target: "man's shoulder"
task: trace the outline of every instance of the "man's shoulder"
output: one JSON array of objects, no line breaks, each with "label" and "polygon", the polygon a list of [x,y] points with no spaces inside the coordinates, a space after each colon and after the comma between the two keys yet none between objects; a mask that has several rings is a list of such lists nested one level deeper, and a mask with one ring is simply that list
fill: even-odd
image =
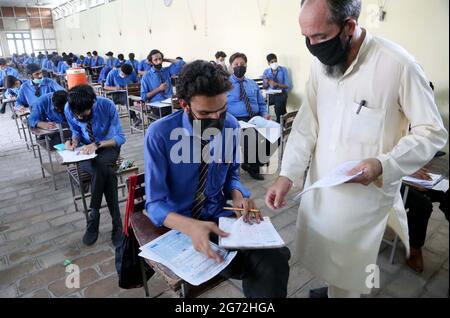
[{"label": "man's shoulder", "polygon": [[390,40],[381,37],[373,36],[373,44],[376,50],[378,50],[380,54],[384,55],[392,59],[402,66],[404,66],[416,63],[415,57],[404,48],[398,44]]}]

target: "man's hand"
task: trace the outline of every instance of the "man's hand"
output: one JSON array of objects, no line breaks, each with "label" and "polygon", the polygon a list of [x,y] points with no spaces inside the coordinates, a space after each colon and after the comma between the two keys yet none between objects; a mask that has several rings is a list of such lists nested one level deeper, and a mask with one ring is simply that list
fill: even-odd
[{"label": "man's hand", "polygon": [[168,84],[165,82],[161,84],[158,88],[159,91],[162,92],[163,92],[168,88]]},{"label": "man's hand", "polygon": [[94,154],[97,149],[98,148],[95,143],[93,143],[82,147],[79,152],[79,153],[87,155]]},{"label": "man's hand", "polygon": [[254,219],[258,225],[263,219],[261,212],[252,212],[249,210],[256,210],[257,208],[255,203],[252,199],[244,198],[241,192],[237,190],[233,190],[232,193],[233,208],[240,209],[244,209],[244,211],[235,211],[236,216],[239,217],[243,216],[243,220],[247,223],[252,224]]},{"label": "man's hand", "polygon": [[39,122],[37,125],[37,127],[42,129],[51,130],[56,128],[56,124],[52,122]]},{"label": "man's hand", "polygon": [[422,168],[416,172],[415,173],[411,175],[411,177],[423,180],[428,180],[428,181],[432,180],[432,179],[429,174],[429,170],[426,169],[426,168]]},{"label": "man's hand", "polygon": [[268,114],[263,117],[267,120],[271,120],[272,116],[271,118],[271,115]]},{"label": "man's hand", "polygon": [[277,88],[278,87],[278,83],[272,80],[269,80],[269,85],[273,87],[273,88]]},{"label": "man's hand", "polygon": [[283,208],[286,204],[285,198],[288,193],[292,187],[293,183],[289,178],[281,176],[276,181],[268,190],[266,194],[265,201],[267,206],[273,210]]},{"label": "man's hand", "polygon": [[77,142],[76,142],[72,140],[67,140],[69,141],[66,141],[65,145],[65,149],[68,150],[73,151],[77,146]]},{"label": "man's hand", "polygon": [[221,237],[225,237],[229,236],[229,234],[219,229],[219,227],[213,222],[207,222],[195,220],[192,224],[189,229],[187,234],[191,237],[193,246],[197,252],[199,252],[214,260],[218,263],[223,262],[223,258],[213,250],[210,245],[209,238],[209,233],[214,233]]},{"label": "man's hand", "polygon": [[381,162],[377,159],[371,158],[373,159],[368,159],[364,161],[352,170],[348,172],[348,175],[354,175],[359,173],[363,170],[363,175],[360,176],[353,180],[347,183],[358,183],[363,185],[368,186],[378,179],[382,175],[383,171]]}]

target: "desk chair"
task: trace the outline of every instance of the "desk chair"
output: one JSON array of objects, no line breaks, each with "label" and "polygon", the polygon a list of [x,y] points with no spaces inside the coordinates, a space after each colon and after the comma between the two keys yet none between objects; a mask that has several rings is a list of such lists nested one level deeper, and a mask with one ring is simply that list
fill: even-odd
[{"label": "desk chair", "polygon": [[288,138],[291,132],[293,123],[298,113],[298,111],[294,111],[281,116],[280,125],[282,130],[281,133],[281,139],[279,151],[279,161],[281,164],[283,157],[287,141]]},{"label": "desk chair", "polygon": [[[139,174],[138,177],[137,186],[134,195],[134,205],[133,212],[130,218],[131,227],[140,246],[143,246],[149,242],[168,232],[170,230],[164,227],[159,228],[154,225],[144,211],[145,209],[145,174]],[[148,298],[149,294],[147,279],[144,268],[144,262],[146,262],[155,272],[160,274],[165,280],[168,285],[171,289],[179,294],[181,298],[189,298],[196,297],[220,284],[225,280],[223,277],[217,276],[205,283],[199,286],[193,286],[183,280],[162,264],[152,261],[140,257],[141,267],[141,271],[143,278],[145,294]]]}]

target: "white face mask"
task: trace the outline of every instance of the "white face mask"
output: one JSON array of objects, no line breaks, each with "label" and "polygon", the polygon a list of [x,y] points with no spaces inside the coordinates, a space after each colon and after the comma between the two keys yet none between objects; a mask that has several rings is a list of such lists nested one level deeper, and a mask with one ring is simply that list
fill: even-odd
[{"label": "white face mask", "polygon": [[270,64],[271,69],[275,71],[276,70],[278,69],[279,65],[278,63],[274,63]]}]

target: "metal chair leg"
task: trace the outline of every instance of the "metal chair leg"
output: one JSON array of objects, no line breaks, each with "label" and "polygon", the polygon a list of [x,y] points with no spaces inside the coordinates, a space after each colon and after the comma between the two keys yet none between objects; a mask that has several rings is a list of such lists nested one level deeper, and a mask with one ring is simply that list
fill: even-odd
[{"label": "metal chair leg", "polygon": [[56,191],[57,189],[55,172],[54,169],[53,164],[50,147],[50,143],[48,138],[49,137],[45,136],[46,145],[46,149],[48,154],[49,161],[51,172],[51,174],[54,186],[54,190]]},{"label": "metal chair leg", "polygon": [[140,263],[141,273],[143,281],[143,286],[145,293],[145,295],[148,299],[149,295],[149,291],[147,279],[145,271],[145,267],[143,258],[141,256],[140,259]]},{"label": "metal chair leg", "polygon": [[77,163],[76,162],[76,167],[79,184],[81,197],[83,205],[84,211],[83,211],[87,221],[88,219],[88,211],[85,194],[84,192],[84,188],[81,177],[81,173],[79,168],[79,164]]}]

